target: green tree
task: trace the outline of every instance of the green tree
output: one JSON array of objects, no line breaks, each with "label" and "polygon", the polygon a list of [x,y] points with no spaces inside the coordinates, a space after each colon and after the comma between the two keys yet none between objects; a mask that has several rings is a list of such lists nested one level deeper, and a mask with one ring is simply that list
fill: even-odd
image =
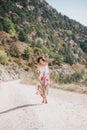
[{"label": "green tree", "polygon": [[7,32],[13,35],[15,35],[16,34],[15,27],[11,20],[9,18],[5,17],[4,19],[3,17],[3,29]]},{"label": "green tree", "polygon": [[18,36],[20,41],[27,42],[28,42],[28,37],[26,33],[22,30],[23,31],[20,31]]},{"label": "green tree", "polygon": [[74,58],[71,51],[70,47],[66,47],[65,45],[65,62],[70,64],[71,66],[74,62]]}]

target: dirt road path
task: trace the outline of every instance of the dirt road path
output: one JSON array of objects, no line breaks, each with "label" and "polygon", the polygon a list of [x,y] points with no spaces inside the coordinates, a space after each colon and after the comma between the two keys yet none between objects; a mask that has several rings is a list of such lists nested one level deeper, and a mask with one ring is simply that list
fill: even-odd
[{"label": "dirt road path", "polygon": [[39,96],[35,95],[35,86],[29,85],[31,86],[22,84],[18,81],[11,81],[13,82],[1,83],[0,84],[0,130],[86,130],[87,128],[87,95],[79,94],[65,91],[54,89],[50,89],[49,95],[48,98],[49,103],[44,105],[42,103],[41,105],[41,100]]}]

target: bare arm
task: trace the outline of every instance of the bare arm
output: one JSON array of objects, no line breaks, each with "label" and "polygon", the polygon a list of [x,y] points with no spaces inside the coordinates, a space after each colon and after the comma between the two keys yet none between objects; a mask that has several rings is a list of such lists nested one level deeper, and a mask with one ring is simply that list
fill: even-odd
[{"label": "bare arm", "polygon": [[38,64],[37,69],[37,73],[39,76],[40,70],[40,66]]}]

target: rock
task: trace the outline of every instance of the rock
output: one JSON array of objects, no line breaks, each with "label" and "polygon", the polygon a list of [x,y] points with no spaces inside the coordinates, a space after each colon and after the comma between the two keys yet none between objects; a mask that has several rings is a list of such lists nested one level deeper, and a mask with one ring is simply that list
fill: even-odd
[{"label": "rock", "polygon": [[8,81],[16,79],[18,79],[18,74],[16,74],[14,70],[9,70],[1,65],[0,66],[0,82],[4,81]]}]

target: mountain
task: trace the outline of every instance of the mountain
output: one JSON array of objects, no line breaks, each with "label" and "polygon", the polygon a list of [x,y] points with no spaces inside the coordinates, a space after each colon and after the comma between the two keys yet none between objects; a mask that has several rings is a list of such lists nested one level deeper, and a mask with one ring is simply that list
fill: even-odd
[{"label": "mountain", "polygon": [[[57,66],[57,68],[63,64],[67,64],[72,65],[78,63],[83,65],[87,65],[87,27],[84,26],[74,20],[69,19],[68,17],[59,13],[53,8],[44,0],[25,0],[27,1],[21,0],[0,0],[0,41],[1,51],[3,47],[4,51],[5,49],[4,55],[13,59],[18,58],[16,61],[19,65],[23,66],[27,66],[29,67],[33,65],[33,63],[37,63],[35,61],[35,56],[36,58],[40,55],[45,55],[51,62],[50,61],[50,66]],[[34,62],[32,59],[33,56]]]}]

